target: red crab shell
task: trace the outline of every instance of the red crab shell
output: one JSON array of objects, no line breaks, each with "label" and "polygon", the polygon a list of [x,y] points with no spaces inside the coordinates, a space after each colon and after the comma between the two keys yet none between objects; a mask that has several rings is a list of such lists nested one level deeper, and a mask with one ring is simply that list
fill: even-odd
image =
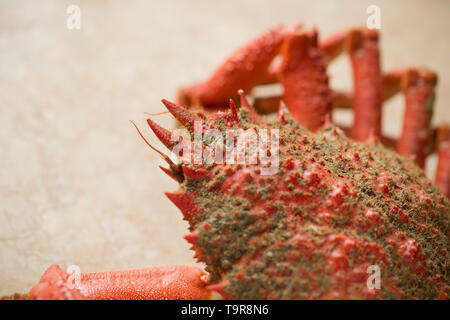
[{"label": "red crab shell", "polygon": [[[202,121],[204,128],[255,130],[260,128],[279,129],[279,171],[272,175],[261,175],[262,165],[223,164],[197,165],[183,164],[181,170],[172,170],[172,175],[181,181],[179,192],[166,194],[182,212],[189,224],[191,233],[185,239],[191,243],[197,259],[204,262],[210,275],[210,288],[231,299],[307,299],[340,298],[362,299],[369,298],[444,298],[448,296],[449,230],[449,201],[425,176],[412,160],[398,155],[375,141],[360,143],[348,139],[342,131],[333,125],[327,125],[317,133],[313,133],[298,125],[288,114],[282,113],[277,120],[267,121],[254,114],[242,95],[244,107],[237,114],[233,102],[229,112],[217,114],[206,120],[188,112],[180,106],[164,101],[167,107],[183,125],[193,128],[193,121]],[[367,285],[368,268],[374,264],[381,269],[381,290],[369,289]],[[170,133],[149,119],[150,126],[164,143]]]}]

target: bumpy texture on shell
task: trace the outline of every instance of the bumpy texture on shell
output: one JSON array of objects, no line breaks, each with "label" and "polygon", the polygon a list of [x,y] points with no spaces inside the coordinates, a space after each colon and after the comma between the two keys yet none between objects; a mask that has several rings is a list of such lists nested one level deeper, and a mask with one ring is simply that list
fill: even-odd
[{"label": "bumpy texture on shell", "polygon": [[[376,142],[358,143],[347,138],[337,127],[331,125],[314,134],[298,125],[286,114],[279,120],[257,120],[249,109],[241,108],[236,122],[236,113],[232,112],[217,114],[204,122],[206,127],[225,129],[230,127],[247,129],[263,127],[280,129],[280,168],[276,174],[263,176],[259,165],[217,164],[206,166],[183,165],[184,178],[177,193],[166,194],[180,208],[189,224],[191,233],[185,237],[192,244],[198,260],[206,263],[206,269],[211,275],[211,288],[232,299],[408,298],[431,299],[449,297],[449,201],[424,175],[412,161],[388,150]],[[381,270],[381,290],[367,289],[367,267],[377,264]]]}]

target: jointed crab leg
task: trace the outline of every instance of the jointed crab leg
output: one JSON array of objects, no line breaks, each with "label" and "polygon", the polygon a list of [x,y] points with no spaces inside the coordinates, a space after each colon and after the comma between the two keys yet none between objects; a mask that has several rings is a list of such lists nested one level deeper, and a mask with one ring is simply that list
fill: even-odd
[{"label": "jointed crab leg", "polygon": [[[342,32],[336,33],[322,41],[317,45],[322,49],[325,54],[327,64],[331,63],[335,59],[345,50],[345,46],[348,34],[348,31],[344,31]],[[258,84],[260,85],[265,84],[269,84],[277,82],[280,74],[279,65],[270,64],[267,74]]]},{"label": "jointed crab leg", "polygon": [[[315,204],[314,219],[328,224],[331,210],[349,216],[358,213],[357,227],[365,231],[373,227],[376,233],[391,235],[389,241],[402,241],[399,247],[405,266],[422,278],[425,264],[415,239],[403,237],[375,211],[389,209],[394,189],[386,181],[396,181],[406,191],[410,182],[417,179],[418,183],[409,190],[417,202],[409,207],[400,199],[392,209],[396,220],[404,223],[424,217],[432,207],[445,214],[444,197],[431,188],[420,189],[427,182],[422,174],[411,174],[411,179],[391,179],[398,174],[395,169],[387,176],[387,165],[381,171],[376,169],[385,157],[382,152],[373,154],[358,147],[346,152],[343,162],[343,136],[334,128],[331,144],[323,135],[323,147],[333,151],[324,154],[317,166],[318,153],[310,154],[317,141],[303,134],[303,152],[292,153],[294,148],[285,147],[284,154],[290,155],[283,161],[279,188],[268,197],[263,187],[254,192],[246,185],[250,178],[253,187],[266,182],[260,175],[260,168],[225,167],[220,173],[208,167],[175,163],[167,156],[152,146],[133,122],[144,141],[164,158],[170,167],[160,169],[183,185],[178,192],[165,194],[181,211],[185,220],[189,222],[191,233],[184,237],[191,244],[197,260],[205,262],[211,275],[194,266],[163,266],[134,270],[105,272],[70,275],[55,265],[50,266],[36,285],[29,292],[29,299],[210,299],[214,290],[225,298],[240,297],[246,285],[268,299],[276,296],[270,290],[261,290],[262,281],[256,281],[246,273],[254,267],[243,261],[241,272],[229,272],[230,266],[240,265],[239,260],[258,260],[256,256],[227,256],[237,245],[243,253],[249,244],[254,250],[267,250],[266,242],[260,247],[260,228],[272,211],[272,200],[277,204],[273,208],[287,213],[286,226],[292,231],[290,244],[274,238],[271,254],[286,245],[293,246],[292,256],[286,256],[286,262],[303,262],[303,253],[326,252],[325,267],[335,269],[336,283],[340,285],[342,272],[350,267],[344,252],[357,256],[358,242],[342,233],[327,237],[327,243],[334,246],[324,248],[309,239],[309,230],[297,231],[306,221],[293,219],[300,207],[290,205]],[[229,97],[240,98],[240,105],[248,111],[240,114],[233,100],[229,100],[230,113],[216,113],[209,118],[166,100],[162,101],[170,113],[193,134],[198,121],[202,122],[201,128],[243,128],[269,125],[251,106],[242,90],[250,91],[256,85],[280,82],[284,90],[282,97],[256,98],[255,105],[266,113],[277,111],[281,125],[291,126],[288,131],[295,134],[299,127],[291,125],[287,112],[298,122],[313,132],[330,124],[332,108],[354,108],[355,119],[353,128],[342,128],[356,140],[367,141],[369,146],[379,139],[386,145],[397,148],[398,153],[413,157],[419,166],[424,166],[426,156],[435,148],[440,153],[435,184],[450,197],[450,126],[438,127],[436,144],[431,143],[434,133],[430,126],[437,78],[433,72],[415,68],[395,70],[385,75],[381,74],[377,31],[354,29],[336,34],[318,44],[317,30],[304,31],[297,25],[274,28],[236,51],[203,83],[181,90],[178,101],[183,105],[200,106],[210,110],[227,106]],[[402,133],[398,141],[383,136],[381,130],[382,102],[401,91],[405,98],[405,114]],[[355,173],[355,179],[369,176],[387,199],[386,207],[376,207],[365,197],[360,197],[362,207],[342,202],[346,197],[366,193],[366,185],[352,184],[350,180],[336,180],[329,169],[336,165]],[[333,92],[329,87],[326,66],[344,51],[348,53],[353,67],[354,93]],[[170,150],[180,143],[190,150],[189,142],[148,119],[148,124],[161,142]],[[256,237],[255,241],[237,241],[230,233],[241,217],[247,216],[252,219],[239,220],[249,231],[244,237]],[[368,258],[374,256],[381,262],[388,261],[381,246],[367,238]],[[431,224],[429,230],[425,224],[418,233],[432,233],[434,241],[447,235],[440,224]],[[337,288],[331,287],[316,297],[347,297],[348,285]],[[217,195],[232,195],[236,200],[208,211],[207,207],[218,200]],[[265,269],[264,276],[285,276],[267,266],[269,260],[258,261]],[[298,290],[291,292],[290,284],[280,297],[298,297]],[[285,135],[284,143],[297,144],[297,137]],[[365,265],[352,270],[359,280],[365,269]],[[327,190],[327,198],[310,196],[323,189]],[[443,286],[437,296],[446,298],[447,287]],[[304,279],[303,265],[299,263],[299,278]],[[441,249],[438,262],[441,267],[445,257]],[[197,193],[198,184],[209,191]],[[261,201],[263,209],[251,206]],[[260,220],[255,228],[249,220]],[[284,249],[275,257],[283,259]],[[362,164],[360,152],[368,162]],[[223,254],[227,258],[215,265]],[[403,169],[414,165],[409,160]],[[375,297],[370,293],[364,293],[363,297]],[[278,233],[267,233],[271,237],[277,237]],[[281,64],[274,58],[281,55]],[[374,165],[368,174],[367,165]],[[214,237],[221,230],[220,238]],[[325,167],[325,161],[332,165]],[[205,248],[205,243],[213,249]]]},{"label": "jointed crab leg", "polygon": [[[254,86],[264,84],[274,83],[278,81],[279,75],[279,66],[275,65],[271,65],[273,58],[278,55],[283,41],[291,34],[300,29],[300,24],[288,26],[282,25],[269,31],[240,48],[232,53],[226,61],[219,67],[209,79],[197,85],[187,88],[181,90],[178,98],[178,102],[183,105],[201,105],[208,108],[213,108],[219,106],[225,106],[229,97],[234,97],[236,93],[239,89],[249,92]],[[329,38],[319,45],[327,57],[328,62],[333,60],[342,50],[344,42],[347,32],[343,32]]]},{"label": "jointed crab leg", "polygon": [[326,74],[326,60],[324,51],[318,47],[317,40],[317,31],[313,30],[306,32],[301,32],[287,36],[285,41],[281,50],[282,60],[280,71],[280,80],[284,89],[283,99],[292,116],[301,124],[310,130],[315,131],[322,127],[326,117],[330,115],[331,109],[331,92],[328,85],[328,78]]},{"label": "jointed crab leg", "polygon": [[209,79],[202,83],[189,88],[185,88],[180,92],[179,101],[180,104],[198,105],[214,105],[223,100],[227,105],[228,98],[235,96],[237,91],[240,89],[247,91],[264,80],[268,75],[268,68],[273,59],[278,53],[285,37],[297,29],[299,25],[286,26],[282,25],[270,30],[234,52],[230,56],[214,73]]},{"label": "jointed crab leg", "polygon": [[437,138],[438,160],[438,164],[435,179],[435,183],[446,196],[450,198],[450,126],[443,126],[438,129]]},{"label": "jointed crab leg", "polygon": [[142,269],[121,271],[112,271],[81,274],[79,280],[73,275],[69,275],[56,265],[52,265],[46,271],[41,278],[40,282],[29,291],[29,299],[86,299],[109,300],[130,300],[151,299],[155,300],[178,299],[211,299],[211,291],[206,288],[206,282],[207,274],[199,268],[191,266],[161,266]]},{"label": "jointed crab leg", "polygon": [[403,155],[413,156],[417,164],[423,168],[425,163],[426,156],[430,153],[432,132],[431,125],[431,120],[433,112],[434,94],[434,88],[437,82],[437,78],[434,73],[424,70],[409,69],[402,75],[402,87],[405,98],[405,112],[402,133],[397,145],[397,151]]},{"label": "jointed crab leg", "polygon": [[[401,74],[403,74],[405,70],[397,70],[387,73],[382,76],[382,92],[383,102],[391,98],[401,90]],[[259,112],[265,114],[273,113],[277,111],[282,95],[275,96],[257,97],[254,100],[254,108]],[[332,104],[333,108],[352,109],[354,105],[353,99],[353,95],[351,92],[337,91],[333,91],[332,96]]]},{"label": "jointed crab leg", "polygon": [[383,94],[380,61],[378,45],[378,34],[376,30],[356,29],[335,34],[322,42],[320,47],[325,48],[330,61],[336,57],[345,50],[348,51],[352,65],[354,86],[353,99],[348,96],[341,94],[334,94],[335,105],[340,106],[345,105],[352,101],[354,112],[354,125],[351,134],[354,139],[361,141],[367,140],[372,135],[379,137],[381,136],[381,118]]}]

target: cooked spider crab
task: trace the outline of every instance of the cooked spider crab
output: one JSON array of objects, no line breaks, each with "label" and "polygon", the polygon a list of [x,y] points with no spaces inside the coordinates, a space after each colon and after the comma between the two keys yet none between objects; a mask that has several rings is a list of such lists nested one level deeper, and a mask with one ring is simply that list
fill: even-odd
[{"label": "cooked spider crab", "polygon": [[[144,269],[82,274],[74,286],[73,277],[55,265],[50,266],[28,295],[29,299],[208,299],[216,297],[231,299],[447,299],[449,292],[449,251],[450,137],[448,125],[433,129],[431,121],[437,76],[431,71],[421,68],[406,68],[384,73],[380,66],[377,31],[354,28],[319,41],[317,30],[307,30],[299,25],[280,25],[235,51],[205,82],[180,90],[178,104],[162,100],[167,109],[191,135],[213,128],[223,132],[227,129],[242,129],[245,133],[267,128],[270,133],[267,142],[259,151],[269,158],[269,162],[257,161],[253,164],[173,162],[169,157],[161,153],[170,166],[162,170],[181,184],[178,192],[165,194],[178,207],[189,224],[190,233],[184,237],[191,244],[197,259],[206,265],[206,271],[193,266],[163,266]],[[383,136],[381,124],[382,103],[401,90],[405,98],[405,115],[401,137],[397,140]],[[326,68],[338,55],[347,52],[353,68],[354,89],[352,93],[335,92],[329,87]],[[188,138],[178,137],[148,118],[148,124],[162,143],[172,151],[176,145],[188,145]],[[242,90],[250,93],[255,86],[280,82],[284,93],[275,97],[253,97],[253,107]],[[354,108],[354,124],[351,129],[332,125],[332,108]],[[425,177],[423,170],[426,157],[436,151],[440,154],[435,184]],[[277,171],[273,174],[261,174],[272,162],[268,140],[276,142],[278,153]],[[379,289],[367,286],[368,268],[378,266],[381,278]],[[261,114],[277,112],[277,119],[269,119]],[[279,129],[279,136],[272,135],[275,129]]]}]

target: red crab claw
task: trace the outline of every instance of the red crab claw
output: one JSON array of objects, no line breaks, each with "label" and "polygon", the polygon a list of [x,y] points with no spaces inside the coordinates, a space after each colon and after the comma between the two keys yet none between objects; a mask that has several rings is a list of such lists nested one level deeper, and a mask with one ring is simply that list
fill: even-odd
[{"label": "red crab claw", "polygon": [[281,50],[282,60],[280,71],[280,77],[284,92],[283,99],[293,118],[310,130],[315,131],[319,130],[323,125],[326,117],[331,111],[331,92],[328,85],[328,78],[326,74],[326,64],[325,53],[317,44],[317,31],[313,30],[306,32],[300,32],[287,36],[285,41]]},{"label": "red crab claw", "polygon": [[212,291],[206,288],[208,275],[202,269],[192,266],[161,266],[142,269],[80,274],[78,281],[75,275],[68,274],[56,265],[52,265],[45,272],[38,283],[29,291],[28,299],[63,300],[93,299],[100,300],[134,300],[149,299],[154,300],[211,299]]},{"label": "red crab claw", "polygon": [[263,82],[268,82],[267,78],[272,78],[268,73],[268,69],[273,59],[279,52],[281,46],[286,36],[299,28],[299,25],[282,25],[270,30],[232,53],[229,57],[213,74],[210,78],[199,84],[189,88],[185,88],[180,91],[179,99],[179,103],[185,105],[201,105],[205,107],[222,103],[225,108],[229,98],[234,97],[239,89],[246,91],[250,91],[254,86]]}]

